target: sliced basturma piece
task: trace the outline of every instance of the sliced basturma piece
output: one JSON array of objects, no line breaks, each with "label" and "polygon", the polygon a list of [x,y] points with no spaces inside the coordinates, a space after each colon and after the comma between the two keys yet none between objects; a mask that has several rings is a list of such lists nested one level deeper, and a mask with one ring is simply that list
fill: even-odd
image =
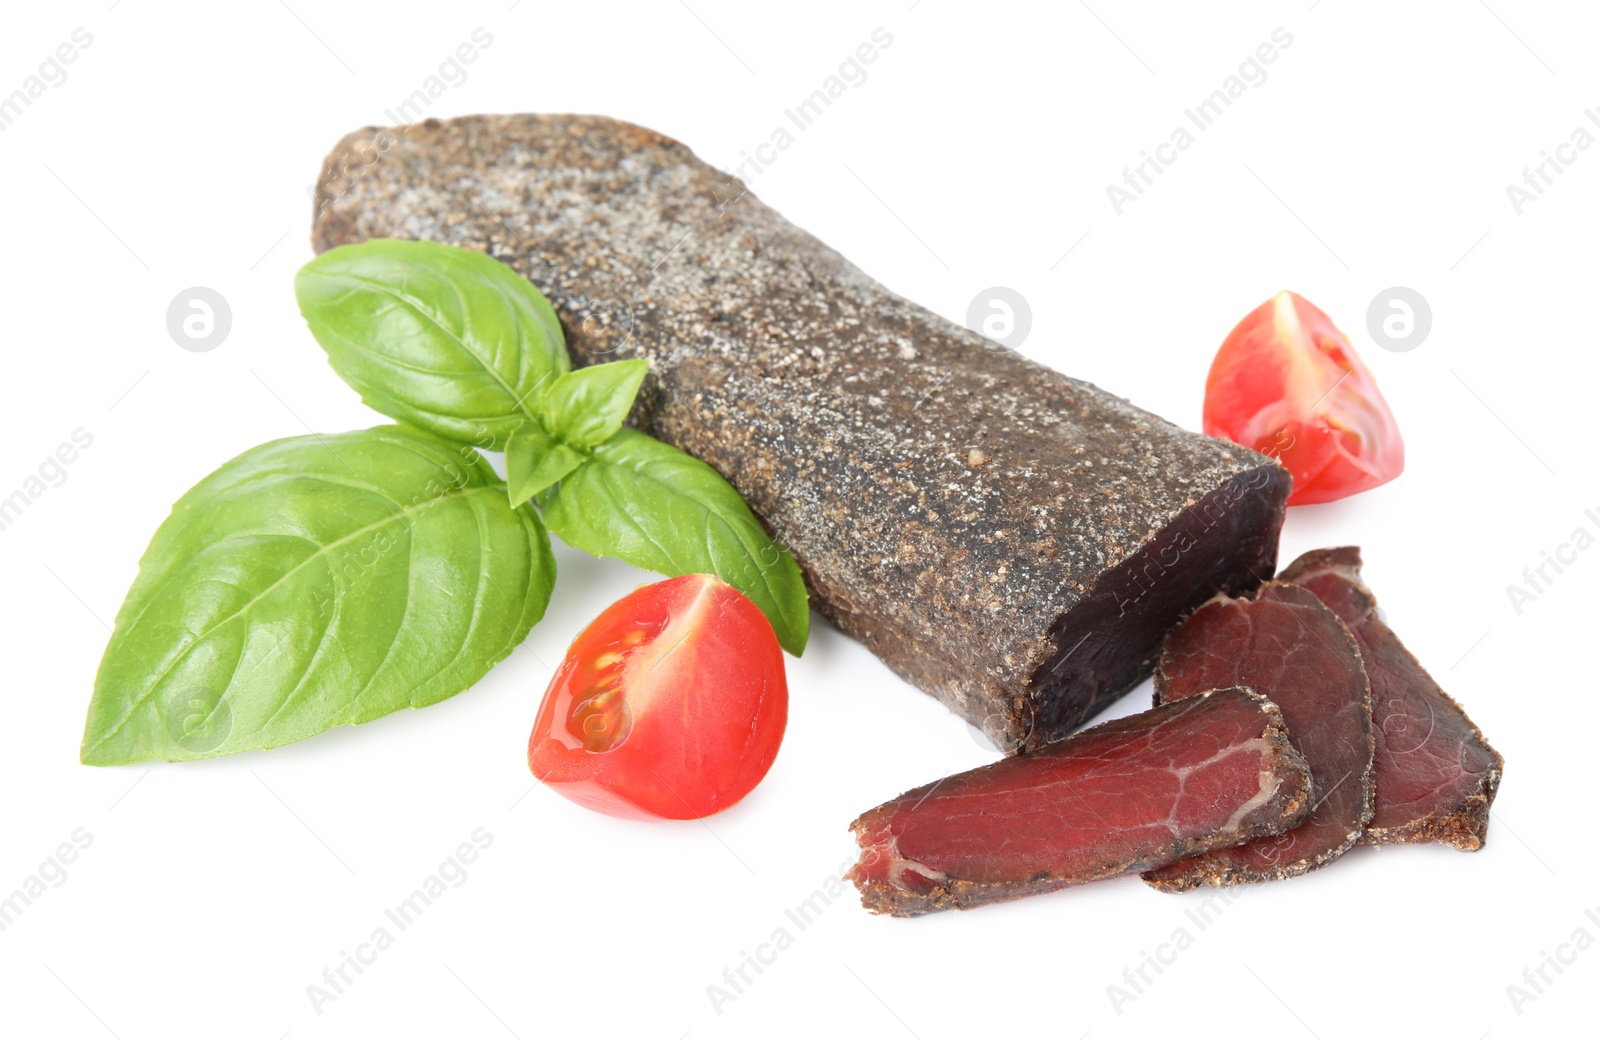
[{"label": "sliced basturma piece", "polygon": [[1371,685],[1375,752],[1375,795],[1373,815],[1361,839],[1368,844],[1440,842],[1471,852],[1484,844],[1491,809],[1504,763],[1456,701],[1444,692],[1378,615],[1377,600],[1361,580],[1361,555],[1356,546],[1310,551],[1291,563],[1278,578],[1311,590],[1348,625],[1358,642]]},{"label": "sliced basturma piece", "polygon": [[317,187],[313,243],[317,251],[380,236],[426,239],[485,251],[531,279],[557,309],[576,365],[643,356],[652,366],[631,422],[719,469],[800,563],[818,610],[915,686],[937,697],[1008,750],[1040,744],[1075,728],[1148,674],[1165,630],[1219,590],[1239,595],[1273,572],[1289,478],[1275,461],[1236,445],[1184,431],[1110,393],[1035,364],[892,293],[675,140],[637,126],[596,116],[473,116],[361,131],[344,138],[325,162]]},{"label": "sliced basturma piece", "polygon": [[1312,813],[1295,829],[1146,872],[1144,880],[1165,891],[1183,891],[1205,884],[1219,886],[1297,876],[1332,861],[1357,842],[1372,811],[1374,750],[1369,686],[1354,638],[1337,616],[1308,591],[1298,586],[1273,582],[1263,586],[1253,600],[1218,598],[1201,607],[1166,637],[1156,671],[1156,702],[1169,704],[1223,685],[1244,684],[1279,704],[1291,739],[1309,765],[1316,789]]},{"label": "sliced basturma piece", "polygon": [[1100,725],[1065,739],[910,791],[861,816],[851,825],[863,853],[849,873],[869,910],[899,917],[949,908],[968,908],[1139,871],[1184,857],[1294,827],[1311,809],[1311,779],[1306,764],[1288,740],[1280,712],[1269,700],[1245,688],[1232,688],[1189,698]]}]

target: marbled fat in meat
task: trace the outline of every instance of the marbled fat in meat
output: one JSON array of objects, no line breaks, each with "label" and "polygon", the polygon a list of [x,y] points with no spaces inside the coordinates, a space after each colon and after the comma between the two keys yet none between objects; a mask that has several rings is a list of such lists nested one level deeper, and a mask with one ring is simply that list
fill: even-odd
[{"label": "marbled fat in meat", "polygon": [[1264,585],[1253,599],[1217,598],[1201,607],[1167,635],[1156,670],[1157,703],[1173,703],[1221,685],[1246,685],[1279,704],[1293,743],[1311,768],[1316,791],[1312,814],[1293,830],[1146,872],[1145,879],[1160,890],[1183,891],[1204,884],[1219,886],[1295,876],[1329,863],[1357,842],[1372,811],[1374,746],[1368,681],[1354,638],[1342,621],[1313,594],[1298,586],[1273,582]]},{"label": "marbled fat in meat", "polygon": [[1311,780],[1306,764],[1289,743],[1277,706],[1253,691],[1227,688],[1103,724],[1041,748],[917,788],[866,813],[851,824],[862,850],[860,861],[849,873],[869,910],[908,917],[945,908],[964,909],[1138,871],[1294,826],[1310,810]]}]

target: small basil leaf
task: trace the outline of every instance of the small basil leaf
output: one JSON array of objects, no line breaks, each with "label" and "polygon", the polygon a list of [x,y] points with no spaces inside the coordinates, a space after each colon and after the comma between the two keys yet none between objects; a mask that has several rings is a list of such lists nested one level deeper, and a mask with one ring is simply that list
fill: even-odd
[{"label": "small basil leaf", "polygon": [[809,626],[807,595],[799,567],[789,553],[773,541],[738,493],[711,466],[631,428],[623,428],[593,451],[588,461],[538,496],[543,516],[552,531],[570,545],[597,556],[613,556],[640,567],[672,576],[691,573],[713,573],[741,591],[766,614],[783,648],[797,656],[804,650]]},{"label": "small basil leaf", "polygon": [[300,309],[335,371],[375,410],[451,439],[498,451],[521,423],[534,418],[535,396],[571,368],[559,322],[548,302],[528,280],[481,252],[427,242],[392,239],[375,239],[330,250],[301,267],[294,282]]},{"label": "small basil leaf", "polygon": [[287,744],[339,725],[365,722],[404,707],[426,706],[466,689],[521,642],[545,609],[555,574],[548,536],[532,509],[508,509],[501,482],[473,450],[406,427],[382,427],[347,434],[290,438],[261,445],[228,462],[185,494],[155,534],[120,612],[95,682],[81,753],[84,763],[102,765],[204,758]]},{"label": "small basil leaf", "polygon": [[519,506],[575,469],[585,461],[586,456],[551,436],[537,422],[529,422],[518,428],[506,445],[507,487],[510,503],[514,507]]},{"label": "small basil leaf", "polygon": [[544,393],[539,407],[546,429],[553,431],[562,442],[579,449],[590,449],[604,442],[620,429],[632,406],[649,367],[648,361],[640,358],[590,366],[566,373],[555,380]]}]

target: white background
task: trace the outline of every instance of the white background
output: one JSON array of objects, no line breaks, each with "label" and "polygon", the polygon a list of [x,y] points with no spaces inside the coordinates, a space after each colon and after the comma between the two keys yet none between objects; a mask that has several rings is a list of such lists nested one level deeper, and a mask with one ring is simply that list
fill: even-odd
[{"label": "white background", "polygon": [[[0,36],[0,95],[12,91],[80,25],[94,41],[0,136],[5,316],[0,498],[16,489],[80,426],[94,442],[0,539],[4,720],[0,727],[0,895],[23,883],[79,827],[93,842],[0,937],[0,1030],[9,1036],[226,1037],[343,1036],[895,1037],[1196,1035],[1546,1037],[1594,1030],[1600,947],[1584,948],[1536,998],[1515,1006],[1506,988],[1581,928],[1600,941],[1593,814],[1597,550],[1584,553],[1518,614],[1506,588],[1581,527],[1600,532],[1592,437],[1597,149],[1585,152],[1519,216],[1505,190],[1600,105],[1593,12],[1575,4],[1311,2],[1214,5],[870,3],[685,3],[217,4],[102,0],[11,8]],[[600,818],[531,783],[524,761],[527,732],[551,668],[580,627],[645,575],[559,549],[561,576],[547,616],[523,648],[459,698],[273,751],[187,765],[96,769],[76,763],[82,720],[109,623],[171,501],[218,464],[262,440],[377,422],[330,370],[296,313],[290,278],[309,256],[307,188],[335,140],[401,102],[479,25],[494,42],[429,112],[604,112],[675,135],[730,169],[880,25],[894,36],[867,75],[752,183],[753,191],[900,292],[957,321],[986,286],[1018,289],[1034,311],[1023,352],[1194,428],[1210,355],[1237,319],[1282,287],[1305,293],[1351,334],[1391,402],[1409,446],[1405,476],[1357,499],[1291,512],[1282,553],[1357,541],[1392,624],[1507,757],[1487,849],[1360,848],[1319,874],[1246,891],[1204,932],[1184,913],[1205,897],[1160,895],[1132,878],[977,911],[905,921],[869,917],[847,895],[801,932],[786,917],[851,856],[848,821],[887,796],[993,757],[961,722],[820,623],[804,660],[790,662],[791,724],[777,765],[754,796],[706,823],[643,825]],[[1105,191],[1281,25],[1294,42],[1145,195],[1117,216]],[[454,887],[319,1014],[306,991],[480,826],[494,841]],[[1433,306],[1432,335],[1408,354],[1380,350],[1364,330],[1368,302],[1395,284],[1419,290]],[[165,330],[168,301],[195,284],[221,291],[233,309],[232,334],[210,354],[181,351]],[[1115,1008],[1107,988],[1182,927],[1194,940],[1136,999]],[[707,989],[782,926],[794,941],[720,1009]]]}]

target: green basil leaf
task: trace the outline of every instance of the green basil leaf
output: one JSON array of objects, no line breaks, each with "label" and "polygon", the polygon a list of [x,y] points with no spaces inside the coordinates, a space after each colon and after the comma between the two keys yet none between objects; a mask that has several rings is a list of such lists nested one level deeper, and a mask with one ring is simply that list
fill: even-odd
[{"label": "green basil leaf", "polygon": [[564,443],[578,449],[590,449],[604,442],[619,430],[631,409],[641,384],[648,372],[649,362],[643,359],[633,359],[591,366],[567,373],[556,379],[544,393],[539,406],[545,428],[551,431]]},{"label": "green basil leaf", "polygon": [[549,303],[525,278],[481,252],[427,242],[392,239],[375,239],[330,250],[301,267],[294,282],[300,309],[335,371],[375,410],[448,438],[498,451],[521,423],[535,418],[535,396],[571,368],[559,322]]},{"label": "green basil leaf", "polygon": [[797,656],[805,649],[809,625],[807,594],[799,567],[789,553],[773,541],[738,493],[711,466],[631,428],[624,428],[593,450],[590,459],[538,497],[543,516],[552,531],[570,545],[597,556],[609,556],[671,576],[692,573],[713,573],[748,596],[767,616],[784,648]]},{"label": "green basil leaf", "polygon": [[428,705],[463,691],[520,643],[545,609],[556,572],[547,534],[531,508],[510,509],[494,472],[472,449],[402,426],[340,434],[297,437],[261,445],[228,462],[181,497],[147,549],[98,671],[84,736],[81,760],[94,765],[203,758],[286,744],[343,724],[363,723],[401,708]]},{"label": "green basil leaf", "polygon": [[540,491],[560,480],[584,462],[587,456],[553,437],[536,422],[528,422],[512,435],[506,446],[507,487],[510,503],[513,507],[522,505]]}]

